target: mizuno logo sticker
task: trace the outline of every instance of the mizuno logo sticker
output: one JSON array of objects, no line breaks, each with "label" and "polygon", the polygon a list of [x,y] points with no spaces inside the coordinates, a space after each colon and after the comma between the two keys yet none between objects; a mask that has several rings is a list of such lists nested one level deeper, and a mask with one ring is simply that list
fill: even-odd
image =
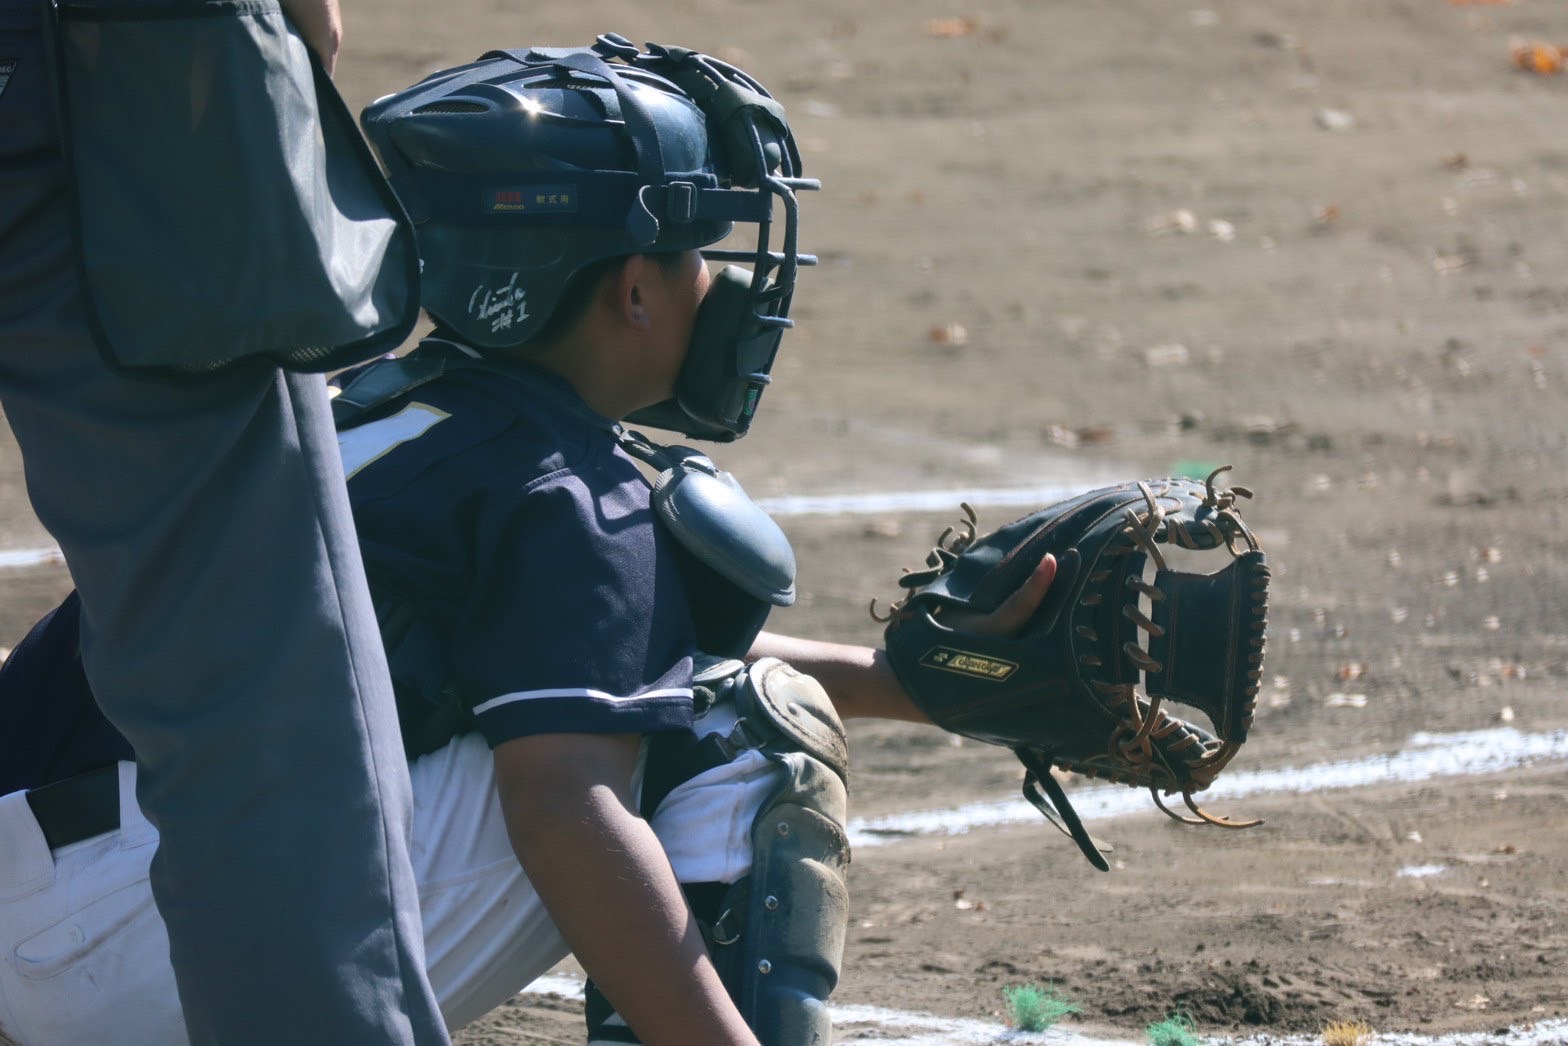
[{"label": "mizuno logo sticker", "polygon": [[921,658],[920,664],[927,667],[1000,682],[1006,679],[1019,667],[1017,663],[947,647],[934,647]]}]

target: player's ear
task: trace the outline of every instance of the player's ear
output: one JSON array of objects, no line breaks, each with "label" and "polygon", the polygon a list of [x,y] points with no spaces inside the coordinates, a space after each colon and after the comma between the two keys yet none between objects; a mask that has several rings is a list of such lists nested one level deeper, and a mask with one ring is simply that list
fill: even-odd
[{"label": "player's ear", "polygon": [[609,296],[609,305],[620,322],[640,332],[646,332],[652,325],[647,277],[649,266],[645,255],[630,255],[607,276],[604,292]]}]

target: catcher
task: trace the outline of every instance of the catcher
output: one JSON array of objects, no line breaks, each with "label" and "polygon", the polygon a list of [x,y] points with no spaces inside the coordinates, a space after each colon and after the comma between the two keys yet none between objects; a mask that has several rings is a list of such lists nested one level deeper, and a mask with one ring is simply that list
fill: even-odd
[{"label": "catcher", "polygon": [[[1038,612],[1066,555],[1036,543],[1008,559],[1008,576],[976,594],[940,580],[994,547],[984,538],[933,555],[943,568],[899,607],[885,652],[762,633],[768,610],[793,600],[793,556],[782,534],[707,457],[628,432],[622,418],[723,442],[748,430],[784,327],[796,277],[796,191],[808,190],[782,109],[751,78],[709,57],[602,37],[592,48],[497,52],[374,103],[364,122],[419,230],[433,334],[409,354],[345,375],[335,405],[351,500],[394,679],[416,801],[413,849],[431,981],[450,1027],[473,1021],[572,951],[589,973],[589,1042],[827,1043],[826,999],[837,980],[846,917],[845,748],[839,718],[876,715],[966,728],[995,696],[927,682],[921,628],[966,657],[1056,658]],[[0,926],[8,960],[0,969],[0,1029],[19,1042],[177,1040],[184,1034],[144,874],[156,835],[135,806],[132,758],[87,706],[45,764],[0,802]],[[45,653],[71,631],[69,604],[29,636],[0,677],[0,723],[16,722],[71,688]],[[1158,753],[1170,790],[1198,790],[1206,761],[1162,718],[1123,751]],[[1019,716],[1028,729],[1054,724],[1065,693],[1037,687],[1049,664],[1012,677],[1044,695],[1044,709]],[[1044,765],[1072,753],[1048,737],[1007,741]],[[736,221],[757,227],[754,251],[713,250]],[[1148,541],[1166,541],[1185,509],[1171,508]],[[938,670],[970,686],[972,659]],[[710,277],[703,259],[750,262]],[[24,675],[42,663],[56,695]],[[1064,586],[1079,599],[1098,566]],[[1222,743],[1184,726],[1205,753]]]}]

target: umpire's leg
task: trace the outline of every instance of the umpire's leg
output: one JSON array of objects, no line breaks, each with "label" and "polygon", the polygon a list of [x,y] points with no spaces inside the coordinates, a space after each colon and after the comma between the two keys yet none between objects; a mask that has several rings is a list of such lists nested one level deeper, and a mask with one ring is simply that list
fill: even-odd
[{"label": "umpire's leg", "polygon": [[418,907],[407,855],[409,789],[378,635],[368,606],[321,381],[255,367],[184,383],[117,377],[102,364],[83,324],[81,293],[70,262],[57,137],[41,71],[37,27],[19,27],[15,6],[0,2],[0,62],[16,63],[0,95],[0,398],[24,455],[30,494],[40,517],[62,546],[84,602],[84,663],[103,706],[138,752],[140,802],[163,836],[153,867],[154,893],[166,922],[188,1027],[195,1043],[376,1043],[445,1041],[444,1031],[424,974]]}]

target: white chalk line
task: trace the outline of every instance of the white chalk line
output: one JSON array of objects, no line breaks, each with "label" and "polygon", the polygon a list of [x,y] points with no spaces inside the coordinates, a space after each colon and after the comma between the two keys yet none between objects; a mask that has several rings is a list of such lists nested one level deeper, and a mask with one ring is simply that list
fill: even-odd
[{"label": "white chalk line", "polygon": [[[1414,733],[1397,752],[1301,767],[1229,775],[1204,795],[1232,799],[1269,794],[1312,792],[1495,773],[1545,762],[1568,761],[1568,732],[1524,733],[1508,727],[1451,734]],[[980,1046],[994,1043],[1039,1044],[1043,1046],[1141,1046],[1145,1039],[1095,1036],[1060,1027],[1028,1034],[998,1023],[862,1005],[830,1005],[839,1044],[873,1040],[881,1046]],[[887,845],[901,838],[934,834],[955,835],[983,826],[1037,820],[1040,815],[1021,798],[939,810],[850,821],[850,838],[855,847]],[[1568,1020],[1555,1019],[1520,1028],[1430,1036],[1411,1033],[1377,1033],[1378,1046],[1548,1046],[1568,1041]],[[1117,786],[1074,790],[1071,799],[1084,820],[1108,819],[1148,809],[1148,797],[1140,791]],[[1198,1041],[1215,1046],[1319,1046],[1319,1035],[1282,1036],[1262,1033],[1246,1037],[1200,1036]],[[533,983],[526,991],[581,998],[581,981],[554,973]]]},{"label": "white chalk line", "polygon": [[[1508,727],[1461,733],[1412,735],[1400,750],[1357,759],[1293,768],[1228,774],[1202,795],[1207,806],[1215,800],[1284,793],[1288,794],[1495,773],[1545,761],[1568,761],[1568,731],[1528,734]],[[959,807],[851,820],[848,831],[853,847],[874,847],[912,836],[961,834],[975,828],[1038,820],[1039,813],[1020,797]],[[1150,811],[1151,803],[1146,791],[1119,786],[1100,786],[1069,791],[1069,800],[1084,822]]]},{"label": "white chalk line", "polygon": [[[1231,774],[1204,793],[1205,797],[1233,799],[1269,794],[1310,792],[1495,773],[1540,763],[1568,760],[1568,731],[1526,734],[1512,727],[1450,734],[1416,733],[1397,752],[1296,768]],[[1040,1043],[1055,1046],[1114,1046],[1143,1043],[1141,1039],[1098,1039],[1059,1029],[1031,1036],[1000,1025],[861,1007],[834,1007],[834,1024],[870,1021],[878,1026],[874,1038],[887,1046],[931,1046],[1001,1042]],[[922,835],[956,835],[978,827],[1039,820],[1039,813],[1022,798],[850,821],[849,834],[853,847],[879,846]],[[1542,1046],[1568,1041],[1568,1020],[1551,1020],[1527,1028],[1438,1036],[1379,1033],[1375,1041],[1382,1046]],[[1083,821],[1102,820],[1150,810],[1145,792],[1118,786],[1074,790],[1069,797]],[[1242,1038],[1200,1037],[1202,1042],[1238,1046],[1318,1046],[1322,1037],[1264,1035]]]},{"label": "white chalk line", "polygon": [[955,510],[961,501],[976,507],[1042,507],[1097,487],[1123,481],[1107,477],[1098,481],[1066,483],[1056,482],[1019,487],[886,492],[878,493],[824,495],[798,495],[756,499],[757,505],[772,516],[826,515],[831,514],[854,515],[896,512],[949,512]]},{"label": "white chalk line", "polygon": [[[881,1046],[986,1046],[998,1043],[1047,1046],[1143,1046],[1147,1039],[1088,1035],[1062,1026],[1031,1034],[998,1023],[862,1005],[832,1004],[828,1008],[835,1028],[834,1042],[874,1041]],[[1568,1041],[1568,1020],[1555,1019],[1524,1028],[1428,1036],[1411,1033],[1376,1033],[1377,1046],[1547,1046]],[[1321,1035],[1284,1036],[1261,1034],[1247,1037],[1199,1036],[1199,1041],[1214,1046],[1321,1046]],[[582,1001],[583,981],[570,975],[553,973],[535,980],[523,993],[541,994]]]},{"label": "white chalk line", "polygon": [[9,568],[20,568],[48,564],[64,564],[63,553],[57,547],[49,546],[30,549],[0,551],[0,569]]},{"label": "white chalk line", "polygon": [[[1414,734],[1400,752],[1306,767],[1228,775],[1205,793],[1205,800],[1301,792],[1494,773],[1539,762],[1568,760],[1568,734],[1523,734],[1511,728],[1448,735]],[[858,1039],[851,1029],[859,1023],[875,1026],[867,1035],[883,1046],[963,1046],[1001,1042],[1057,1046],[1138,1046],[1142,1039],[1098,1038],[1061,1028],[1030,1034],[999,1024],[868,1006],[837,1005],[829,1007],[836,1025]],[[1100,484],[1092,482],[1007,488],[889,492],[869,494],[798,496],[757,499],[758,506],[775,516],[949,511],[961,500],[977,507],[1042,506]],[[902,837],[961,834],[975,828],[1031,821],[1040,816],[1021,799],[971,804],[954,809],[852,820],[849,829],[853,846],[883,846]],[[1568,1020],[1551,1020],[1526,1028],[1436,1036],[1378,1033],[1379,1046],[1543,1046],[1568,1040]],[[1140,791],[1117,787],[1074,790],[1071,801],[1083,820],[1103,820],[1148,810],[1148,798]],[[57,547],[0,551],[0,569],[64,563]],[[1201,1042],[1239,1046],[1317,1046],[1321,1037],[1260,1035],[1246,1038],[1200,1037]],[[582,982],[570,976],[552,974],[535,981],[524,991],[582,999]]]}]

